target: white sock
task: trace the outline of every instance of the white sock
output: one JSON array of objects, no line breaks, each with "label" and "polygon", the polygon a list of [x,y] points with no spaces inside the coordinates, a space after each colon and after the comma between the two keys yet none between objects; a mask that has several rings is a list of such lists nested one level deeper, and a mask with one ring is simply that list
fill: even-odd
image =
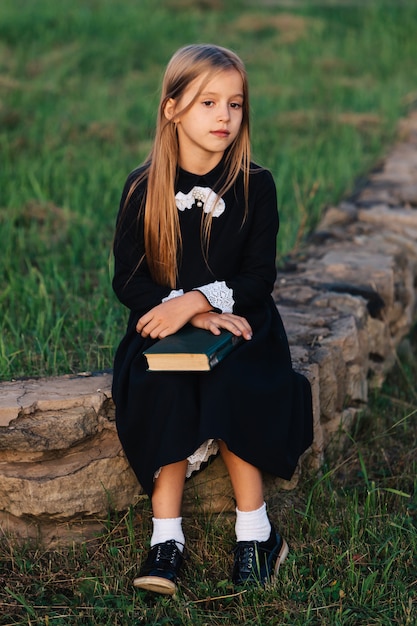
[{"label": "white sock", "polygon": [[182,517],[176,518],[152,518],[153,526],[153,531],[150,543],[151,547],[159,543],[164,543],[165,541],[172,540],[176,542],[178,549],[182,552],[184,548],[185,538],[182,528]]},{"label": "white sock", "polygon": [[237,541],[258,541],[263,542],[269,539],[271,531],[271,525],[266,510],[266,504],[265,501],[259,509],[247,512],[243,512],[236,508],[236,520],[235,529]]}]

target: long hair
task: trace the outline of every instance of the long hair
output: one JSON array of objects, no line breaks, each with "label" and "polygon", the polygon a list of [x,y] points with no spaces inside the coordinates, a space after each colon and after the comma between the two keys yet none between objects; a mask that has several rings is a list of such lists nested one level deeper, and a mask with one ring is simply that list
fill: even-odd
[{"label": "long hair", "polygon": [[[155,134],[152,150],[145,161],[146,166],[138,179],[134,182],[132,191],[141,182],[147,178],[147,192],[144,198],[144,236],[146,261],[153,279],[159,284],[175,288],[177,280],[178,264],[182,246],[178,213],[175,201],[175,186],[179,156],[179,148],[176,124],[165,116],[165,107],[169,99],[179,100],[191,82],[201,77],[201,82],[192,101],[181,111],[175,113],[178,117],[191,108],[207,82],[217,73],[225,70],[236,69],[242,77],[243,93],[242,122],[237,136],[228,150],[225,162],[226,176],[222,177],[223,183],[221,189],[216,191],[220,197],[233,186],[239,174],[243,170],[246,207],[248,194],[250,157],[249,111],[247,75],[244,64],[235,53],[225,48],[208,44],[197,44],[186,46],[178,50],[171,59],[166,69],[163,81]],[[203,238],[208,246],[212,216],[208,214],[203,229]]]}]

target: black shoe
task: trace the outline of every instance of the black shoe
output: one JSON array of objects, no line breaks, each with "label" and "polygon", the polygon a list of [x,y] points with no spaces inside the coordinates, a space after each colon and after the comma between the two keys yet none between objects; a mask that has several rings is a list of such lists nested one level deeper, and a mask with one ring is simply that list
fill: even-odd
[{"label": "black shoe", "polygon": [[183,560],[183,556],[174,540],[170,540],[165,542],[157,544],[151,548],[147,558],[139,573],[138,577],[134,579],[133,584],[134,586],[145,590],[163,594],[172,595],[176,592],[177,588],[176,584],[178,576]]},{"label": "black shoe", "polygon": [[232,575],[232,580],[235,586],[240,586],[248,584],[253,585],[264,585],[271,580],[272,576],[276,575],[281,564],[285,559],[289,551],[286,541],[277,533],[271,524],[271,533],[269,538],[266,542],[252,541],[242,541],[238,542],[234,551],[234,563]]}]

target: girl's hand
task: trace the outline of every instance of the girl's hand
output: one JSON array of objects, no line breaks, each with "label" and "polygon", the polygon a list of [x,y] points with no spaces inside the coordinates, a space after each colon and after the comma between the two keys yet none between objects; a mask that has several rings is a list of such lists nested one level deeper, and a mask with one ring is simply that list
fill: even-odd
[{"label": "girl's hand", "polygon": [[205,312],[193,316],[190,321],[193,326],[211,331],[215,335],[219,335],[222,329],[228,330],[237,336],[241,336],[246,340],[250,340],[252,337],[252,330],[246,318],[230,313],[225,313]]},{"label": "girl's hand", "polygon": [[139,319],[136,325],[136,331],[144,337],[159,338],[165,337],[176,332],[199,313],[203,313],[210,310],[211,306],[203,294],[198,291],[190,291],[183,295],[171,299],[161,303],[154,307]]}]

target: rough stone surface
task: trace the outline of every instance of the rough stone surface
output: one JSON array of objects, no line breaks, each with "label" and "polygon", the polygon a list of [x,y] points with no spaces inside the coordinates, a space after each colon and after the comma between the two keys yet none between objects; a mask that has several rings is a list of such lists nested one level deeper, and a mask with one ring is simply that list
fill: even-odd
[{"label": "rough stone surface", "polygon": [[[319,470],[327,447],[340,438],[343,431],[349,429],[359,410],[367,404],[369,385],[379,386],[394,362],[397,346],[410,329],[416,313],[417,260],[417,113],[401,122],[399,142],[353,200],[328,209],[315,232],[299,255],[294,255],[287,269],[278,272],[273,295],[286,327],[295,368],[307,376],[312,384],[314,411],[314,443],[305,454],[291,482],[265,476],[266,496],[270,502],[279,496],[279,489],[291,489],[296,485],[301,470]],[[100,526],[109,509],[124,510],[144,495],[127,463],[117,437],[111,393],[111,372],[86,376],[66,376],[55,378],[5,382],[0,385],[0,525],[3,530],[20,535],[37,537],[47,542],[85,537]],[[216,458],[207,469],[187,481],[184,500],[185,510],[230,511],[234,509],[233,493],[221,458]]]}]

